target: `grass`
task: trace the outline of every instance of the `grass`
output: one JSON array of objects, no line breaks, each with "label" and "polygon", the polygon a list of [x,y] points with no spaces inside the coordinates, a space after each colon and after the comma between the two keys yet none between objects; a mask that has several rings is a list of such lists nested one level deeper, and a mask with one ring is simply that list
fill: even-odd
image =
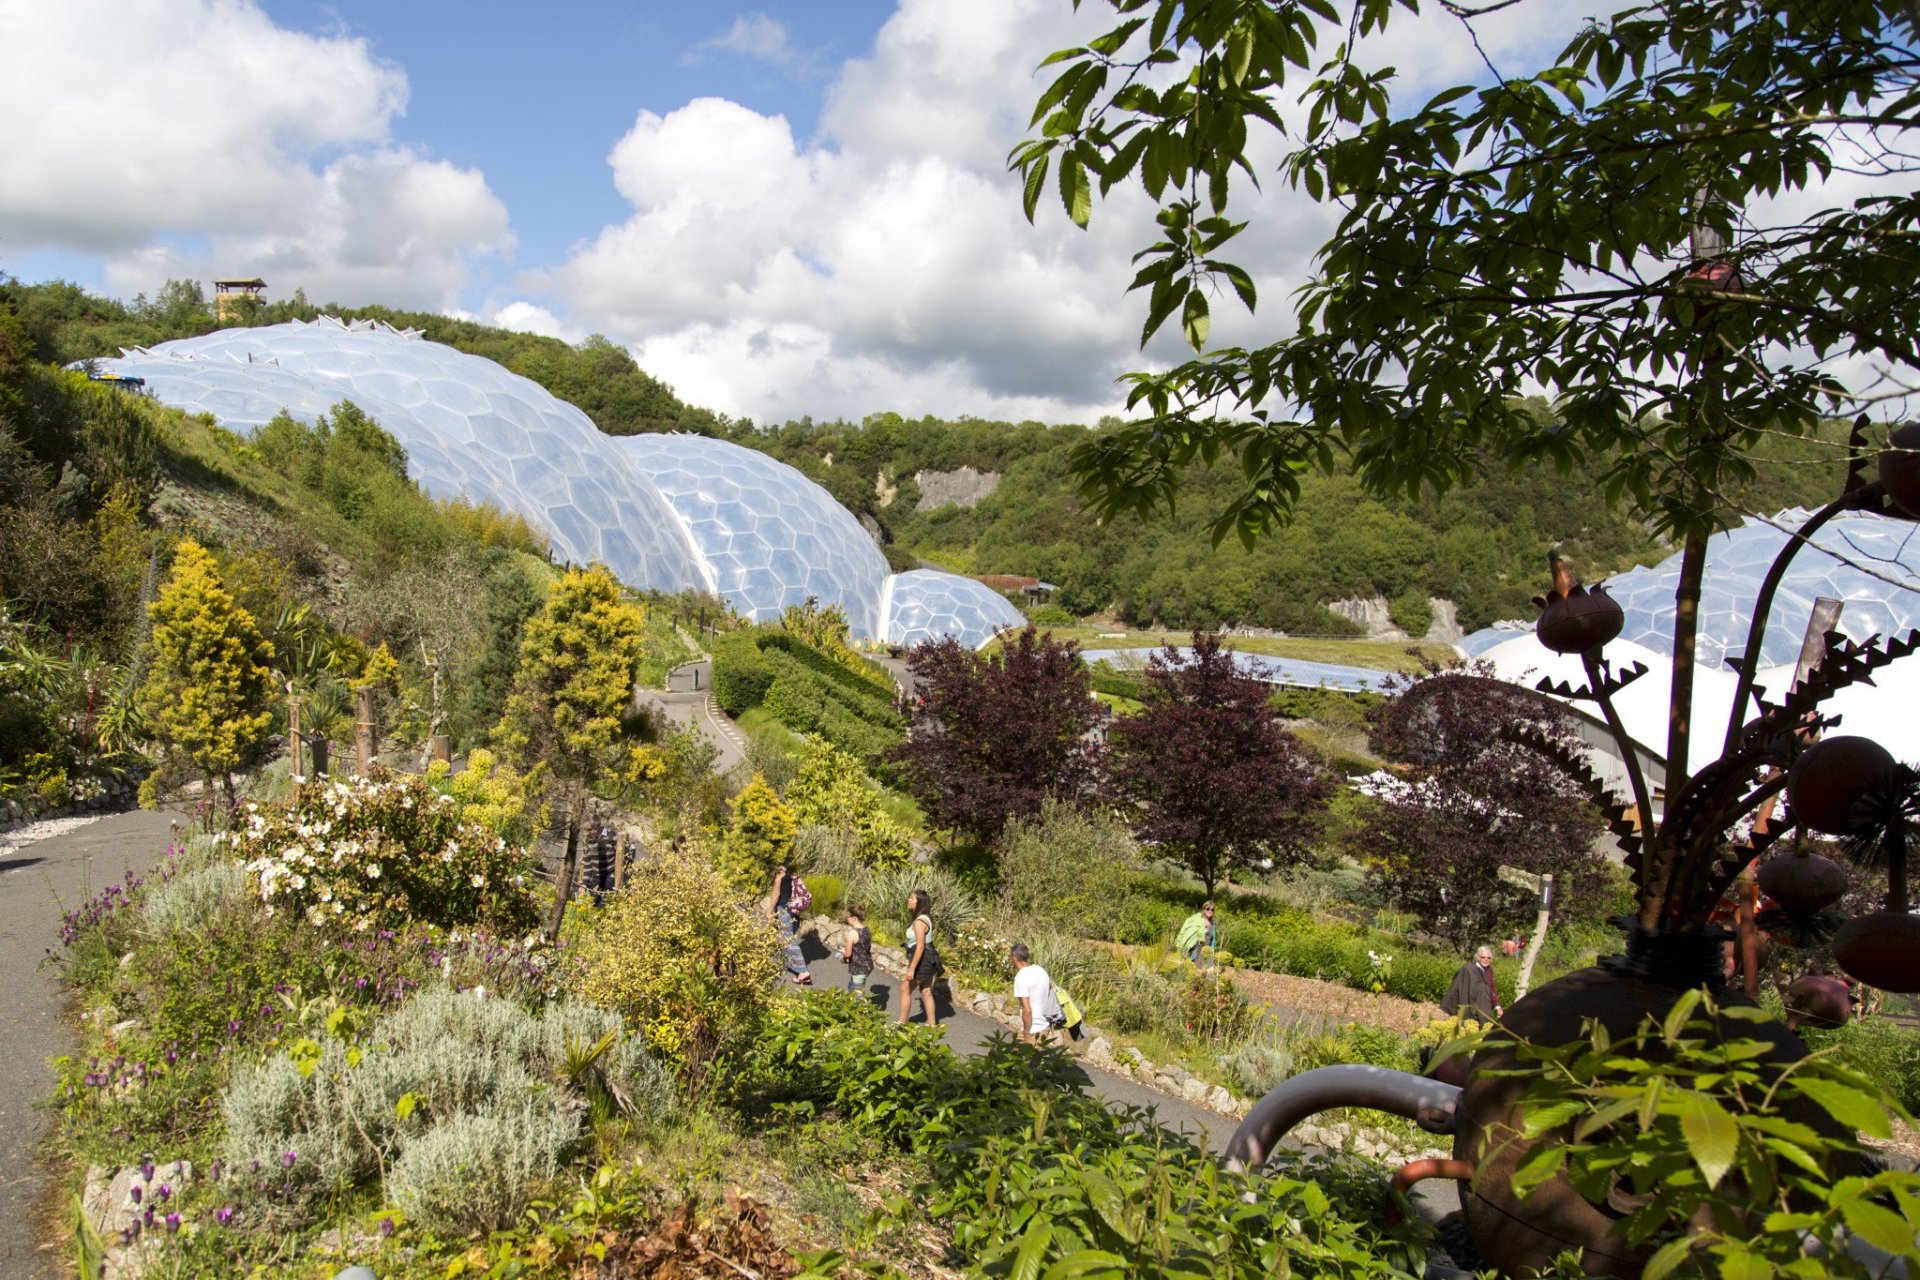
[{"label": "grass", "polygon": [[[1410,674],[1422,670],[1422,662],[1409,649],[1445,665],[1458,659],[1450,646],[1423,643],[1348,639],[1327,639],[1230,636],[1230,646],[1240,652],[1272,657],[1321,662]],[[1191,641],[1191,631],[1125,631],[1088,625],[1042,629],[1055,640],[1072,640],[1085,649],[1150,649],[1172,644],[1183,647]]]}]

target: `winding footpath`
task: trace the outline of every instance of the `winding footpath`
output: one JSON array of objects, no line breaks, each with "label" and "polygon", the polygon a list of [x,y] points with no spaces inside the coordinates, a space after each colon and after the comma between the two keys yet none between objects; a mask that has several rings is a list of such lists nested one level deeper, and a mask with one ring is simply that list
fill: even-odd
[{"label": "winding footpath", "polygon": [[49,1128],[50,1116],[36,1105],[53,1090],[52,1056],[72,1051],[76,1042],[57,972],[43,962],[59,941],[60,915],[107,885],[122,882],[128,868],[143,873],[165,853],[176,814],[136,811],[96,818],[53,820],[0,834],[0,1038],[4,1043],[0,1073],[0,1276],[30,1280],[62,1276],[66,1270],[58,1254],[43,1242],[53,1237],[52,1218],[59,1208],[48,1202],[48,1172],[36,1149]]}]

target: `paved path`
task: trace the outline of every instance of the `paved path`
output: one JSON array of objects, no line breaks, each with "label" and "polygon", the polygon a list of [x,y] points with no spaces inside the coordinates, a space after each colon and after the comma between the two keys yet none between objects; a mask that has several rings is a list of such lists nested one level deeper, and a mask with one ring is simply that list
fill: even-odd
[{"label": "paved path", "polygon": [[732,720],[721,712],[711,693],[711,660],[703,659],[680,667],[669,674],[668,690],[638,689],[635,695],[636,705],[657,710],[673,727],[693,728],[717,748],[718,753],[712,767],[716,774],[724,775],[745,759],[748,742],[745,735]]},{"label": "paved path", "polygon": [[41,962],[57,944],[61,912],[109,884],[121,882],[127,867],[143,870],[165,851],[174,814],[136,811],[74,824],[38,840],[35,826],[0,835],[0,1034],[5,1038],[4,1070],[0,1070],[0,1276],[25,1278],[62,1276],[65,1270],[54,1252],[39,1249],[47,1220],[45,1169],[35,1160],[35,1148],[45,1134],[49,1117],[34,1105],[50,1092],[54,1080],[48,1059],[75,1047],[57,974]]},{"label": "paved path", "polygon": [[[1094,1093],[1109,1102],[1154,1109],[1161,1124],[1213,1152],[1223,1150],[1238,1121],[1141,1085],[1128,1078],[1090,1067],[1083,1062],[1079,1065]],[[1013,1034],[1009,1027],[966,1010],[950,1008],[943,997],[937,1007],[948,1045],[963,1055],[974,1056],[984,1052],[987,1041],[995,1034]],[[802,942],[816,989],[843,989],[848,976],[836,953],[831,954],[810,934]],[[897,979],[877,969],[868,983],[872,998],[897,1017],[898,1004]],[[918,1024],[923,1017],[916,1006],[911,1020]]]}]

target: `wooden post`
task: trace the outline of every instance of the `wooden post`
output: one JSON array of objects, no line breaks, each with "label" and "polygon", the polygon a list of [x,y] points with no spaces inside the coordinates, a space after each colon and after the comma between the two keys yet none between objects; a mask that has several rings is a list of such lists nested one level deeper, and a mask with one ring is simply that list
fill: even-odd
[{"label": "wooden post", "polygon": [[288,711],[288,737],[290,772],[293,779],[297,781],[308,776],[305,741],[302,734],[301,703],[299,697],[290,697]]},{"label": "wooden post", "polygon": [[443,733],[432,734],[430,741],[430,760],[450,765],[450,736]]},{"label": "wooden post", "polygon": [[374,691],[371,686],[364,686],[355,690],[357,720],[355,734],[355,773],[362,776],[369,774],[375,753]]},{"label": "wooden post", "polygon": [[1544,873],[1541,877],[1542,886],[1539,893],[1536,926],[1524,955],[1516,981],[1514,1001],[1518,1003],[1528,992],[1534,967],[1543,944],[1545,934],[1549,925],[1554,877]]},{"label": "wooden post", "polygon": [[330,776],[330,742],[324,737],[316,734],[307,740],[307,748],[311,754],[312,768],[315,777]]}]

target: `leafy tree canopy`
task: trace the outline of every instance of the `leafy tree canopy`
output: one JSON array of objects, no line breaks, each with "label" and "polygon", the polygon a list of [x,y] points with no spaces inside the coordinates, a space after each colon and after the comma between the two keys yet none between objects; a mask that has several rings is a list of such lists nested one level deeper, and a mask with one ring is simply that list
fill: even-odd
[{"label": "leafy tree canopy", "polygon": [[1190,661],[1170,646],[1150,659],[1142,689],[1143,709],[1114,722],[1109,732],[1107,762],[1111,795],[1133,819],[1136,836],[1159,853],[1183,865],[1201,880],[1208,895],[1228,872],[1269,857],[1297,862],[1304,857],[1314,814],[1326,805],[1333,788],[1313,753],[1284,728],[1269,702],[1269,687],[1238,672],[1232,652],[1213,634],[1194,632]]},{"label": "leafy tree canopy", "polygon": [[[1784,7],[1753,0],[1650,0],[1597,23],[1566,7],[1567,45],[1551,63],[1409,103],[1395,96],[1392,70],[1367,71],[1356,55],[1419,0],[1358,0],[1350,16],[1328,0],[1109,0],[1123,20],[1102,38],[1047,59],[1063,68],[1035,104],[1039,134],[1014,150],[1031,217],[1053,179],[1070,217],[1086,225],[1098,192],[1135,183],[1159,206],[1159,239],[1143,248],[1133,286],[1147,294],[1146,335],[1177,318],[1197,357],[1166,372],[1132,374],[1131,401],[1152,419],[1089,441],[1076,462],[1102,512],[1169,506],[1190,461],[1232,457],[1243,474],[1239,492],[1219,509],[1213,533],[1252,539],[1289,515],[1306,470],[1332,471],[1343,454],[1369,491],[1404,494],[1445,489],[1476,476],[1484,459],[1598,464],[1601,488],[1666,529],[1698,536],[1727,515],[1726,489],[1751,473],[1750,451],[1769,432],[1805,434],[1822,414],[1858,405],[1838,366],[1850,357],[1910,371],[1920,324],[1915,242],[1920,203],[1912,184],[1919,15],[1907,0],[1816,0]],[[1246,224],[1232,219],[1240,184],[1256,180],[1257,134],[1281,136],[1280,178],[1340,215],[1277,340],[1254,348],[1207,350],[1211,295],[1222,285],[1254,307],[1254,280],[1227,257]],[[1516,406],[1530,387],[1544,387],[1557,412],[1544,424]],[[1818,186],[1844,171],[1858,196],[1837,205]],[[1469,24],[1489,8],[1442,1],[1434,8]]]}]

